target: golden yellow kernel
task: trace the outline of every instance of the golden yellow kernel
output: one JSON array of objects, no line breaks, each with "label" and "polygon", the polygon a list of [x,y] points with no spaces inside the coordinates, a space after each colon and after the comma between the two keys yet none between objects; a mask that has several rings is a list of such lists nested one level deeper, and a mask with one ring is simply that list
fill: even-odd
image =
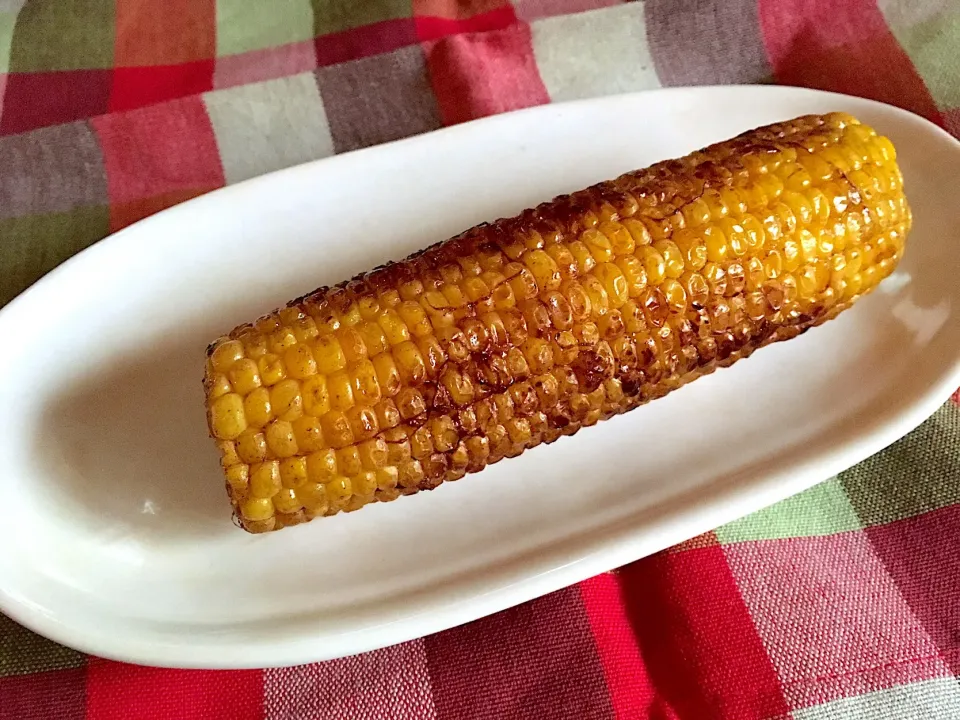
[{"label": "golden yellow kernel", "polygon": [[355,406],[346,412],[347,417],[354,435],[355,441],[360,441],[374,436],[379,430],[379,426],[377,422],[376,414],[372,408],[360,406]]},{"label": "golden yellow kernel", "polygon": [[378,489],[377,476],[376,472],[372,471],[363,471],[351,477],[352,490],[354,495],[365,498],[372,498],[374,492]]},{"label": "golden yellow kernel", "polygon": [[264,432],[269,450],[279,457],[289,457],[296,454],[298,449],[292,423],[282,420],[275,420],[266,427]]},{"label": "golden yellow kernel", "polygon": [[[610,308],[617,309],[623,306],[629,298],[629,284],[624,274],[616,264],[605,262],[598,265],[594,272],[594,276],[601,284],[605,293],[607,302]],[[591,303],[594,298],[591,294]],[[589,286],[587,292],[590,293]]]},{"label": "golden yellow kernel", "polygon": [[636,242],[627,229],[621,223],[608,221],[603,223],[599,226],[599,230],[609,239],[614,254],[619,255],[628,255],[633,253],[636,246]]},{"label": "golden yellow kernel", "polygon": [[278,512],[285,513],[294,513],[302,509],[303,505],[299,498],[295,489],[288,487],[280,490],[272,499],[275,508]]},{"label": "golden yellow kernel", "polygon": [[354,438],[350,423],[344,411],[333,409],[320,418],[322,431],[325,438],[329,445],[334,448],[340,448],[354,443]]},{"label": "golden yellow kernel", "polygon": [[221,373],[227,373],[234,364],[244,356],[244,350],[243,345],[240,341],[234,340],[228,340],[217,345],[211,354],[210,358],[214,369]]},{"label": "golden yellow kernel", "polygon": [[551,291],[559,287],[562,281],[560,270],[551,256],[543,250],[533,250],[524,254],[523,261],[533,276],[538,288],[541,293]]},{"label": "golden yellow kernel", "polygon": [[373,439],[363,442],[356,446],[361,463],[364,469],[371,470],[377,470],[385,466],[387,462],[387,445],[383,438],[378,437]]},{"label": "golden yellow kernel", "polygon": [[553,365],[553,356],[551,344],[547,341],[540,338],[530,338],[523,343],[521,349],[530,369],[530,373],[541,374],[552,369]]},{"label": "golden yellow kernel", "polygon": [[263,385],[272,386],[284,379],[286,375],[285,369],[281,360],[278,356],[271,354],[265,354],[258,361],[258,367]]},{"label": "golden yellow kernel", "polygon": [[243,462],[250,464],[263,461],[266,457],[267,453],[267,447],[264,434],[253,429],[249,429],[241,434],[237,439],[236,444],[236,448],[238,456]]},{"label": "golden yellow kernel", "polygon": [[268,339],[268,345],[271,352],[282,356],[288,348],[293,347],[297,342],[296,337],[292,330],[286,327],[281,327],[270,335]]},{"label": "golden yellow kernel", "polygon": [[323,449],[325,447],[321,424],[319,418],[311,415],[306,415],[299,418],[292,423],[294,435],[299,452],[303,453],[307,453]]},{"label": "golden yellow kernel", "polygon": [[242,395],[246,395],[261,385],[260,377],[256,361],[248,358],[243,358],[235,362],[228,373],[234,391]]},{"label": "golden yellow kernel", "polygon": [[310,482],[317,483],[325,483],[332,479],[338,472],[335,449],[330,448],[312,453],[306,459],[306,466],[307,476]]},{"label": "golden yellow kernel", "polygon": [[387,466],[376,469],[376,480],[378,489],[382,491],[391,491],[397,487],[399,480],[399,474],[396,466]]},{"label": "golden yellow kernel", "polygon": [[246,520],[253,521],[264,521],[273,517],[274,513],[274,507],[272,501],[268,498],[263,498],[249,497],[241,504],[240,509],[242,517]]},{"label": "golden yellow kernel", "polygon": [[351,477],[362,471],[363,467],[357,447],[353,445],[337,450],[337,464],[338,472]]},{"label": "golden yellow kernel", "polygon": [[[297,489],[296,494],[298,499],[306,510],[316,516],[326,514],[330,508],[331,503],[328,494],[328,487],[324,484],[309,482]],[[333,494],[339,496],[336,489]]]},{"label": "golden yellow kernel", "polygon": [[268,423],[273,417],[269,390],[261,387],[254,390],[244,399],[244,411],[248,424],[253,427],[258,428],[262,427]]},{"label": "golden yellow kernel", "polygon": [[726,273],[723,267],[717,263],[709,262],[703,267],[702,275],[710,288],[711,295],[725,295],[727,287]]},{"label": "golden yellow kernel", "polygon": [[646,272],[649,285],[659,285],[663,280],[666,275],[666,263],[662,254],[652,246],[645,246],[638,249],[637,255],[641,261]]},{"label": "golden yellow kernel", "polygon": [[[648,280],[646,269],[637,257],[630,255],[625,255],[616,258],[615,262],[623,274],[627,282],[627,289],[630,297],[636,297],[646,288]],[[567,295],[568,302],[572,299]]]},{"label": "golden yellow kernel", "polygon": [[399,372],[391,353],[383,353],[373,358],[372,363],[374,367],[377,379],[382,395],[389,397],[394,396],[400,389],[402,384]]},{"label": "golden yellow kernel", "polygon": [[434,448],[429,428],[426,426],[420,426],[410,437],[411,451],[413,458],[422,459],[429,456],[434,452]]},{"label": "golden yellow kernel", "polygon": [[569,249],[576,261],[578,275],[585,275],[591,271],[596,265],[596,261],[585,244],[580,241],[575,241],[569,244]]},{"label": "golden yellow kernel", "polygon": [[688,203],[681,209],[686,225],[691,228],[696,228],[709,222],[711,215],[710,206],[701,198],[697,197]]},{"label": "golden yellow kernel", "polygon": [[411,384],[418,384],[425,380],[427,371],[426,364],[417,346],[412,342],[405,342],[394,347],[392,353],[402,383]]},{"label": "golden yellow kernel", "polygon": [[286,488],[296,488],[301,486],[308,480],[307,457],[299,456],[301,457],[292,457],[284,459],[279,462],[279,474],[282,485]]},{"label": "golden yellow kernel", "polygon": [[291,421],[303,414],[303,402],[300,391],[300,385],[296,380],[288,379],[278,383],[271,389],[270,400],[274,416],[283,420]]},{"label": "golden yellow kernel", "polygon": [[704,240],[706,244],[708,262],[720,263],[726,260],[729,249],[728,239],[718,225],[711,225],[702,230]]},{"label": "golden yellow kernel", "polygon": [[583,232],[580,239],[585,244],[593,258],[598,263],[602,263],[609,262],[612,258],[614,253],[612,243],[610,239],[600,231],[591,229]]},{"label": "golden yellow kernel", "polygon": [[293,327],[294,334],[298,343],[305,343],[315,339],[319,335],[319,331],[315,322],[312,317],[306,316],[297,321]]},{"label": "golden yellow kernel", "polygon": [[354,406],[353,386],[351,373],[344,371],[330,374],[327,378],[327,390],[329,394],[330,404],[333,409],[342,410],[346,410]]},{"label": "golden yellow kernel", "polygon": [[683,256],[677,244],[668,240],[656,242],[654,247],[664,258],[666,277],[673,278],[678,278],[683,274],[685,267]]},{"label": "golden yellow kernel", "polygon": [[276,460],[256,464],[250,467],[250,484],[249,489],[252,496],[258,498],[268,498],[272,497],[282,488],[279,464]]},{"label": "golden yellow kernel", "polygon": [[332,334],[319,337],[314,343],[313,352],[317,370],[321,373],[326,374],[330,374],[343,369],[346,365],[346,357],[342,347],[336,335]]},{"label": "golden yellow kernel", "polygon": [[231,392],[232,388],[228,378],[224,375],[215,375],[210,383],[210,388],[207,394],[210,401]]},{"label": "golden yellow kernel", "polygon": [[288,374],[291,378],[298,379],[303,379],[315,374],[317,370],[317,366],[310,348],[304,344],[297,344],[286,351],[284,357]]},{"label": "golden yellow kernel", "polygon": [[400,424],[401,418],[398,410],[393,400],[387,399],[379,402],[373,408],[377,418],[378,425],[383,429],[390,429],[395,427]]},{"label": "golden yellow kernel", "polygon": [[382,352],[386,349],[387,345],[386,337],[381,327],[375,321],[366,321],[359,324],[356,329],[363,340],[368,357],[373,357]]},{"label": "golden yellow kernel", "polygon": [[226,440],[236,439],[247,427],[247,423],[244,412],[243,398],[235,393],[229,393],[215,399],[210,405],[208,418],[211,430],[215,438]]},{"label": "golden yellow kernel", "polygon": [[[397,311],[401,319],[414,337],[422,337],[432,333],[432,326],[424,310],[418,302],[407,301],[400,304]],[[473,282],[480,282],[478,279],[474,278]]]}]

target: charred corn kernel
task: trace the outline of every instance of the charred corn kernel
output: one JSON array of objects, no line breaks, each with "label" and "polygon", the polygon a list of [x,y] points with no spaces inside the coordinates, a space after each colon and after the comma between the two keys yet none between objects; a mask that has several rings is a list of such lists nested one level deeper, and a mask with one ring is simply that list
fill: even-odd
[{"label": "charred corn kernel", "polygon": [[274,416],[282,420],[290,421],[302,415],[303,409],[303,400],[301,394],[300,384],[296,380],[288,379],[280,382],[271,389],[270,400]]},{"label": "charred corn kernel", "polygon": [[912,220],[890,142],[848,116],[834,114],[779,123],[644,171],[634,172],[504,221],[478,227],[400,263],[389,264],[332,289],[322,289],[213,343],[208,353],[204,383],[210,429],[217,442],[234,512],[248,531],[261,532],[435,487],[658,397],[716,367],[729,365],[767,343],[792,336],[837,314],[894,270]]},{"label": "charred corn kernel", "polygon": [[244,411],[244,400],[238,393],[229,393],[216,398],[210,405],[209,414],[209,422],[213,436],[219,439],[230,440],[237,438],[247,427],[247,423]]}]

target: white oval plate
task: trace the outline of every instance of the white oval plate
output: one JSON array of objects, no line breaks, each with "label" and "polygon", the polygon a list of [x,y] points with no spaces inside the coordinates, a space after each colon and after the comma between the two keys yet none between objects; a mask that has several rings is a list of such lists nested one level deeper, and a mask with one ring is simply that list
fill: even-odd
[{"label": "white oval plate", "polygon": [[[182,204],[130,227],[70,260],[0,312],[0,336],[13,341],[0,356],[0,491],[5,509],[0,531],[0,610],[47,637],[94,654],[146,664],[227,668],[295,664],[356,653],[432,633],[497,611],[627,563],[798,492],[876,452],[920,423],[960,384],[960,144],[920,117],[874,102],[808,90],[769,87],[676,89],[535,108],[277,172]],[[824,327],[772,348],[631,413],[431,492],[263,536],[249,536],[232,525],[213,444],[207,437],[200,380],[205,343],[217,334],[314,288],[424,247],[483,220],[512,214],[537,202],[769,122],[838,109],[852,112],[890,136],[898,148],[916,223],[902,267],[875,294]]]}]

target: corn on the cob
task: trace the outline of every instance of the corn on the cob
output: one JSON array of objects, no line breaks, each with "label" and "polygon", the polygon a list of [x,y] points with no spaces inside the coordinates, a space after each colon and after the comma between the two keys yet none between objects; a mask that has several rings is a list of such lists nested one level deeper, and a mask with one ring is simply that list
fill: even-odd
[{"label": "corn on the cob", "polygon": [[209,427],[218,445],[235,516],[247,531],[262,532],[432,488],[646,402],[774,341],[787,339],[836,315],[890,274],[901,256],[911,220],[892,143],[846,114],[804,117],[748,132],[736,138],[557,199],[509,219],[477,227],[397,263],[392,263],[332,288],[322,288],[216,341],[208,350],[205,379]]}]

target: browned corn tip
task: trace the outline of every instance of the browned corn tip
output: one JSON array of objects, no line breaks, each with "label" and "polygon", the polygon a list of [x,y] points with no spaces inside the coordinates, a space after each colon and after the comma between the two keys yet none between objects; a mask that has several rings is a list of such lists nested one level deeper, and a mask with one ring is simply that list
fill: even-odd
[{"label": "browned corn tip", "polygon": [[263,532],[431,488],[648,401],[774,341],[789,338],[836,315],[891,272],[901,256],[911,220],[892,143],[848,115],[809,116],[754,130],[676,160],[666,161],[538,206],[516,217],[478,226],[452,239],[331,288],[316,291],[212,344],[204,378],[210,429],[219,446],[229,494],[239,523],[250,532]]}]

